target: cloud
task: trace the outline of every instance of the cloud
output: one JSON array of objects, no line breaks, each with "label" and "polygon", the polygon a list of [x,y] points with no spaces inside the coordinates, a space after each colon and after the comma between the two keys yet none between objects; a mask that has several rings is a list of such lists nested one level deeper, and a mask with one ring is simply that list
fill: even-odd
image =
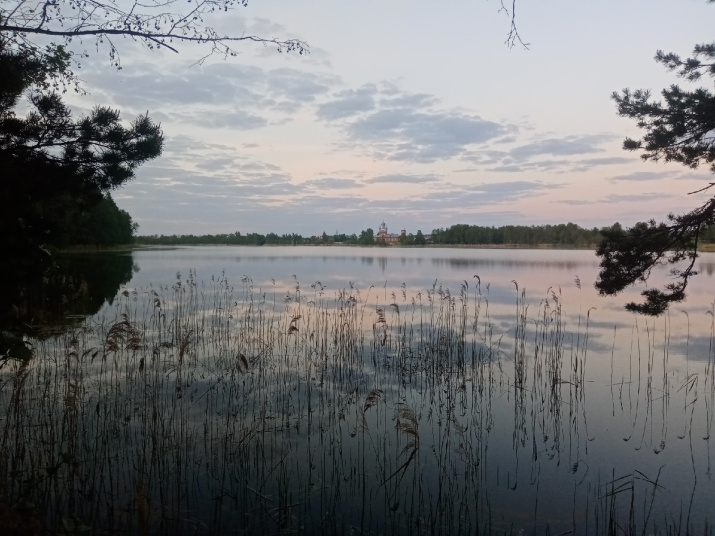
[{"label": "cloud", "polygon": [[503,182],[475,185],[471,190],[470,197],[474,198],[482,202],[494,203],[498,203],[510,201],[521,198],[537,196],[551,190],[555,190],[563,187],[562,185],[553,183],[545,183],[537,181],[507,181]]},{"label": "cloud", "polygon": [[258,198],[263,198],[270,203],[281,196],[294,195],[300,191],[300,187],[294,184],[289,176],[274,164],[252,159],[242,155],[234,148],[217,144],[211,144],[186,136],[177,136],[168,140],[165,149],[166,157],[146,164],[140,170],[138,179],[131,183],[130,189],[141,188],[148,199],[154,196],[154,200],[161,199],[162,204],[172,196],[191,198],[218,198],[229,199],[236,203],[254,202]]},{"label": "cloud", "polygon": [[598,146],[604,142],[612,140],[615,136],[604,134],[596,135],[569,136],[562,138],[549,138],[535,141],[516,147],[510,151],[510,156],[517,161],[524,161],[536,156],[548,155],[557,156],[568,156],[600,152],[604,150]]},{"label": "cloud", "polygon": [[275,165],[271,163],[254,161],[243,163],[238,165],[236,169],[246,172],[261,171],[259,172],[268,171],[279,171],[280,167]]},{"label": "cloud", "polygon": [[662,199],[673,197],[666,194],[649,192],[648,193],[632,194],[610,194],[602,198],[580,199],[554,200],[555,203],[571,205],[590,205],[608,203],[608,204],[621,203],[630,203],[635,202],[639,203]]},{"label": "cloud", "polygon": [[246,130],[251,130],[261,128],[268,124],[268,120],[264,117],[241,111],[234,112],[218,111],[205,111],[189,114],[173,113],[171,119],[208,128],[224,128]]},{"label": "cloud", "polygon": [[[596,167],[632,163],[632,159],[621,157],[598,157],[582,158],[587,154],[604,151],[601,145],[614,137],[605,133],[600,135],[568,136],[561,138],[551,137],[526,143],[510,149],[495,150],[492,146],[513,143],[516,136],[510,135],[493,140],[488,147],[467,150],[461,155],[461,159],[476,166],[490,166],[483,169],[488,172],[501,173],[550,172],[554,173],[585,172]],[[559,158],[544,158],[549,156]]]},{"label": "cloud", "polygon": [[346,128],[348,136],[353,142],[366,143],[371,145],[373,156],[383,159],[424,163],[429,163],[454,157],[462,153],[472,144],[484,143],[503,134],[507,127],[491,121],[484,120],[477,116],[472,116],[455,112],[422,112],[401,108],[375,111],[352,122]]},{"label": "cloud", "polygon": [[582,160],[566,159],[549,159],[519,162],[514,162],[507,158],[504,162],[485,170],[498,173],[521,173],[534,171],[541,172],[565,173],[568,172],[584,172],[604,164],[589,165]]},{"label": "cloud", "polygon": [[[263,96],[252,89],[266,85],[266,76],[264,70],[258,67],[234,64],[199,66],[186,69],[176,69],[170,65],[153,64],[139,61],[132,64],[132,70],[112,71],[100,66],[95,69],[89,69],[84,75],[87,79],[93,94],[98,90],[109,92],[119,105],[130,105],[139,101],[142,105],[168,105],[215,104],[228,101],[253,102],[262,102]],[[235,83],[236,79],[243,81],[240,86]]]},{"label": "cloud", "polygon": [[690,180],[702,182],[703,181],[707,182],[708,184],[713,182],[713,178],[712,173],[708,170],[703,169],[702,171],[689,172],[682,175],[673,177],[674,180]]},{"label": "cloud", "polygon": [[229,63],[222,63],[178,69],[172,64],[160,65],[137,62],[130,71],[89,70],[86,74],[90,91],[94,94],[104,94],[103,101],[116,104],[127,110],[143,111],[157,109],[161,111],[165,122],[178,122],[210,128],[230,128],[255,129],[269,125],[271,117],[291,115],[330,91],[339,82],[339,78],[331,74],[317,73],[291,68],[266,69],[261,67]]},{"label": "cloud", "polygon": [[236,157],[222,156],[224,157],[209,157],[199,160],[196,164],[197,168],[208,171],[220,171],[234,168],[236,164]]},{"label": "cloud", "polygon": [[326,177],[324,178],[314,179],[302,183],[302,186],[308,188],[322,190],[341,190],[346,189],[359,188],[363,186],[361,183],[354,179]]},{"label": "cloud", "polygon": [[503,127],[497,123],[483,120],[476,116],[469,116],[446,113],[427,113],[398,108],[377,111],[351,124],[348,131],[354,139],[370,140],[393,139],[409,140],[419,145],[467,145],[472,143],[483,142],[495,137],[503,132]]},{"label": "cloud", "polygon": [[424,198],[427,203],[444,202],[452,202],[470,207],[481,206],[488,206],[513,201],[520,198],[537,196],[548,191],[563,188],[561,184],[546,183],[535,181],[503,181],[505,182],[487,183],[466,186],[448,185],[441,185],[439,191],[431,192]]},{"label": "cloud", "polygon": [[580,165],[591,167],[606,165],[615,165],[633,163],[633,159],[625,157],[598,157],[596,158],[589,158],[581,160],[577,163]]},{"label": "cloud", "polygon": [[[526,197],[533,197],[560,187],[536,181],[514,181],[473,184],[462,186],[443,182],[438,174],[397,173],[363,177],[350,171],[321,176],[299,183],[278,166],[246,155],[241,148],[206,142],[186,136],[177,136],[167,142],[167,158],[151,162],[141,168],[137,179],[118,192],[117,200],[122,208],[131,208],[132,217],[141,225],[142,232],[173,234],[188,228],[195,234],[225,232],[298,232],[305,235],[323,231],[357,232],[368,227],[377,228],[379,222],[389,217],[388,224],[415,232],[418,228],[427,233],[434,228],[463,221],[497,224],[506,212],[499,212],[498,207]],[[402,195],[371,199],[367,198],[366,184],[399,184],[419,186]],[[320,223],[305,214],[320,215]]]},{"label": "cloud", "polygon": [[346,90],[338,93],[333,100],[321,104],[318,108],[317,114],[319,118],[326,120],[331,120],[340,119],[353,116],[357,114],[370,111],[374,109],[376,105],[375,101],[376,87],[372,85],[367,85],[355,90]]},{"label": "cloud", "polygon": [[327,177],[338,175],[348,175],[355,178],[361,178],[367,174],[363,171],[355,169],[333,169],[335,170],[325,171],[319,172],[317,175]]},{"label": "cloud", "polygon": [[396,183],[417,184],[432,183],[438,181],[439,177],[433,174],[421,175],[393,174],[387,174],[374,177],[365,180],[364,182],[372,184],[379,183]]},{"label": "cloud", "polygon": [[436,108],[439,100],[430,94],[405,92],[394,82],[382,82],[376,85],[369,84],[356,89],[348,89],[335,94],[317,107],[316,114],[320,120],[337,125],[343,132],[345,140],[339,147],[351,151],[358,147],[375,159],[420,163],[430,163],[465,154],[474,146],[502,138],[516,131],[516,127],[485,119],[478,115],[458,110],[444,110]]},{"label": "cloud", "polygon": [[[131,208],[132,217],[141,225],[141,232],[173,234],[189,228],[195,234],[239,231],[244,232],[298,232],[305,235],[316,232],[316,221],[306,217],[306,214],[329,216],[331,222],[339,222],[342,230],[351,232],[366,225],[366,214],[372,210],[369,199],[351,193],[341,195],[341,191],[364,188],[364,184],[356,178],[321,177],[301,183],[294,182],[291,176],[275,164],[252,158],[234,147],[209,143],[187,136],[176,136],[168,140],[164,158],[148,163],[139,170],[137,178],[118,191],[115,198],[122,207]],[[336,229],[324,229],[331,233]]]},{"label": "cloud", "polygon": [[276,97],[282,97],[291,102],[301,103],[312,102],[319,96],[327,92],[332,84],[336,82],[338,78],[327,76],[322,76],[300,70],[287,68],[270,70],[267,74],[267,85],[270,90],[272,95]]},{"label": "cloud", "polygon": [[613,182],[638,182],[662,180],[664,179],[673,177],[673,173],[667,172],[654,172],[647,171],[643,172],[634,172],[609,178],[608,181]]},{"label": "cloud", "polygon": [[423,108],[438,104],[438,99],[432,95],[426,94],[402,94],[380,99],[380,106],[387,108]]},{"label": "cloud", "polygon": [[611,194],[600,200],[600,202],[614,203],[629,202],[642,202],[668,198],[672,197],[671,195],[655,193],[643,193],[641,194]]},{"label": "cloud", "polygon": [[487,169],[486,171],[502,173],[519,173],[531,171],[554,171],[563,172],[567,168],[572,166],[574,163],[568,160],[560,159],[562,160],[543,160],[532,162],[510,163],[501,164]]},{"label": "cloud", "polygon": [[565,200],[556,200],[552,202],[561,204],[582,206],[591,205],[598,202],[594,200],[574,199],[569,199]]},{"label": "cloud", "polygon": [[560,188],[560,185],[543,183],[536,181],[511,181],[507,182],[501,182],[477,185],[472,188],[478,192],[500,193],[513,192],[518,192],[522,195],[529,195],[534,192],[551,189]]},{"label": "cloud", "polygon": [[461,159],[476,165],[491,165],[499,163],[503,163],[507,161],[511,162],[508,152],[502,150],[484,149],[481,148],[477,150],[471,149],[466,151],[461,155]]},{"label": "cloud", "polygon": [[[126,118],[140,111],[158,109],[168,134],[164,158],[140,167],[139,178],[120,193],[125,206],[144,227],[144,222],[183,221],[182,230],[219,232],[228,230],[317,232],[315,226],[328,225],[352,232],[389,218],[390,226],[425,229],[465,221],[473,223],[479,218],[487,225],[533,220],[533,210],[525,200],[548,201],[546,194],[565,188],[563,184],[549,184],[557,173],[634,163],[638,156],[620,154],[608,144],[615,136],[547,133],[539,137],[524,117],[509,122],[491,117],[486,110],[450,107],[429,93],[410,93],[395,82],[381,82],[345,87],[338,77],[302,62],[285,63],[270,49],[270,59],[252,65],[217,62],[186,69],[167,64],[135,63],[131,69],[116,73],[103,70],[91,80],[97,90],[113,97],[106,104],[124,103]],[[572,205],[613,202],[623,213],[655,195],[613,195],[602,200],[572,201]],[[646,181],[645,174],[620,175],[635,166],[622,166],[599,174],[615,181]],[[328,155],[321,167],[320,158],[331,149],[325,142],[350,153],[349,159]],[[281,28],[270,29],[270,21],[258,21],[260,34],[283,33]],[[201,129],[249,131],[243,138],[228,132],[208,133]],[[225,141],[232,146],[199,142],[201,136]],[[601,193],[636,191],[611,187]],[[287,130],[278,126],[294,120]],[[176,132],[190,133],[191,137],[176,136]],[[444,179],[452,172],[453,184]],[[549,219],[547,209],[541,217]]]}]

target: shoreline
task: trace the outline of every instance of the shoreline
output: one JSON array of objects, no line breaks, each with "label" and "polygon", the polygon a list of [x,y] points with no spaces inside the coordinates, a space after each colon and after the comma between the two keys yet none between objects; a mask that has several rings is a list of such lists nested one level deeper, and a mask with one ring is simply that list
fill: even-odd
[{"label": "shoreline", "polygon": [[[263,247],[274,248],[327,247],[354,247],[382,249],[386,248],[407,249],[470,249],[503,250],[517,249],[522,250],[587,250],[596,251],[597,245],[586,246],[541,244],[442,244],[412,245],[368,245],[337,243],[327,244],[301,244],[297,245],[279,244],[265,244],[261,245],[218,243],[194,243],[192,244],[129,244],[105,247],[81,246],[61,248],[56,251],[63,254],[82,253],[97,253],[114,252],[118,253],[137,250],[168,249],[174,249],[188,247],[251,247],[256,248]],[[715,243],[699,244],[698,253],[710,253],[715,252]]]}]

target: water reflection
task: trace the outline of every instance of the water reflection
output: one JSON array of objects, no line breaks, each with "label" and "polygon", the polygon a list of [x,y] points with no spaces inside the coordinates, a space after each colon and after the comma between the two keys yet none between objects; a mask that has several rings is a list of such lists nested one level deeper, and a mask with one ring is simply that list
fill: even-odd
[{"label": "water reflection", "polygon": [[[507,533],[564,534],[638,533],[708,532],[712,525],[710,463],[715,383],[709,279],[699,279],[685,313],[647,319],[624,312],[617,302],[600,300],[587,282],[596,269],[590,256],[577,251],[570,262],[561,252],[508,253],[500,260],[490,253],[474,279],[479,253],[452,252],[368,255],[357,249],[341,260],[315,251],[300,257],[279,252],[269,261],[236,262],[236,250],[212,251],[220,264],[207,263],[198,248],[165,257],[155,252],[138,252],[140,267],[125,290],[91,322],[63,338],[41,342],[41,360],[0,373],[0,402],[9,407],[0,454],[4,495],[29,494],[37,504],[47,504],[50,527],[74,515],[98,530],[157,533],[225,532],[227,527],[258,533],[503,534]],[[43,385],[43,397],[32,396],[31,385]]]},{"label": "water reflection", "polygon": [[436,258],[430,260],[434,266],[447,265],[461,271],[466,268],[474,270],[481,270],[485,269],[494,270],[502,269],[517,270],[565,270],[574,273],[585,264],[573,261],[554,261],[546,259],[479,259],[457,258]]},{"label": "water reflection", "polygon": [[3,289],[0,310],[4,313],[0,320],[0,356],[27,357],[26,346],[22,341],[25,336],[42,337],[63,330],[71,323],[81,321],[84,317],[95,315],[102,306],[113,301],[122,286],[130,281],[139,268],[134,264],[132,252],[79,253],[57,254],[54,258],[54,266],[45,276]]},{"label": "water reflection", "polygon": [[712,276],[715,271],[715,262],[700,262],[698,266],[698,270],[700,273],[704,273],[708,275],[708,276]]},{"label": "water reflection", "polygon": [[[452,290],[438,282],[416,295],[405,290],[347,288],[330,297],[318,281],[305,296],[296,276],[285,282],[287,299],[273,303],[256,294],[248,277],[233,292],[231,282],[220,277],[201,284],[192,271],[169,284],[122,293],[105,316],[58,340],[42,342],[42,358],[31,368],[16,367],[0,378],[1,402],[14,408],[6,424],[2,447],[4,494],[28,493],[37,504],[46,504],[49,527],[72,514],[99,530],[180,534],[195,530],[185,519],[201,524],[204,532],[221,533],[226,526],[239,526],[251,533],[338,533],[348,525],[363,533],[434,534],[521,532],[591,534],[610,524],[631,527],[634,534],[672,528],[688,508],[688,528],[700,533],[707,529],[712,482],[708,481],[710,413],[696,419],[715,391],[709,381],[712,363],[691,363],[685,372],[673,368],[675,348],[661,347],[660,324],[648,321],[622,340],[613,329],[612,352],[597,352],[589,343],[591,310],[566,327],[567,302],[553,290],[532,310],[526,294],[514,285],[510,309],[493,306],[477,282]],[[26,388],[42,379],[46,397],[32,397]],[[125,514],[116,514],[110,504],[131,504]],[[655,522],[646,512],[652,507],[664,514]],[[92,499],[101,485],[104,501],[98,505]],[[645,513],[629,507],[634,502],[647,505]],[[33,468],[38,468],[50,476],[37,479]],[[693,480],[699,482],[699,492],[690,496]],[[68,493],[77,500],[69,504],[62,498]]]},{"label": "water reflection", "polygon": [[47,302],[62,302],[65,307],[62,314],[85,315],[95,315],[105,303],[111,304],[122,286],[130,281],[140,268],[134,263],[133,255],[131,251],[116,253],[111,252],[75,253],[60,255],[57,260],[58,272],[52,277],[46,290]]}]

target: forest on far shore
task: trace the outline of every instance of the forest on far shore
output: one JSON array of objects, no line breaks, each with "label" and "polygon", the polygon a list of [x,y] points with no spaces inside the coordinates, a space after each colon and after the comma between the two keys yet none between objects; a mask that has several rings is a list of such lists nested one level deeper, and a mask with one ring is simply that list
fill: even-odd
[{"label": "forest on far shore", "polygon": [[[419,230],[414,234],[408,233],[400,237],[398,246],[445,245],[505,246],[596,248],[602,239],[601,230],[595,227],[590,229],[583,228],[573,223],[566,224],[521,226],[523,225],[511,225],[496,227],[456,224],[448,228],[435,229],[428,235],[424,235]],[[358,234],[326,234],[305,237],[295,233],[280,235],[272,232],[267,234],[251,233],[243,234],[239,232],[209,235],[160,235],[138,236],[134,238],[134,244],[147,246],[158,245],[328,245],[334,244],[386,246],[384,242],[376,241],[373,229],[369,228]],[[701,243],[715,244],[715,226],[710,226],[700,236]],[[621,225],[617,223],[604,229],[620,229]]]}]

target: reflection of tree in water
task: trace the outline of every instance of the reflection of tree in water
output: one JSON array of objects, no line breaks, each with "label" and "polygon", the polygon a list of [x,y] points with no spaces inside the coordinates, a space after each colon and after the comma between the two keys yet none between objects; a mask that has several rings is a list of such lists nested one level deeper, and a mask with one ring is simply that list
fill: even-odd
[{"label": "reflection of tree in water", "polygon": [[60,315],[95,315],[106,301],[111,303],[118,292],[120,286],[130,281],[135,270],[131,252],[111,253],[68,254],[58,257],[59,270],[45,288],[44,302],[46,306],[56,308]]},{"label": "reflection of tree in water", "polygon": [[715,271],[715,263],[709,262],[701,262],[699,265],[699,272],[701,273],[705,272],[708,276],[712,276],[714,271]]},{"label": "reflection of tree in water", "polygon": [[131,280],[135,268],[131,252],[102,252],[86,253],[59,254],[55,258],[55,266],[42,278],[8,281],[3,281],[0,291],[0,358],[13,348],[23,348],[17,345],[23,336],[38,337],[61,330],[67,325],[70,318],[74,320],[96,314],[105,302],[111,303],[121,286]]}]

